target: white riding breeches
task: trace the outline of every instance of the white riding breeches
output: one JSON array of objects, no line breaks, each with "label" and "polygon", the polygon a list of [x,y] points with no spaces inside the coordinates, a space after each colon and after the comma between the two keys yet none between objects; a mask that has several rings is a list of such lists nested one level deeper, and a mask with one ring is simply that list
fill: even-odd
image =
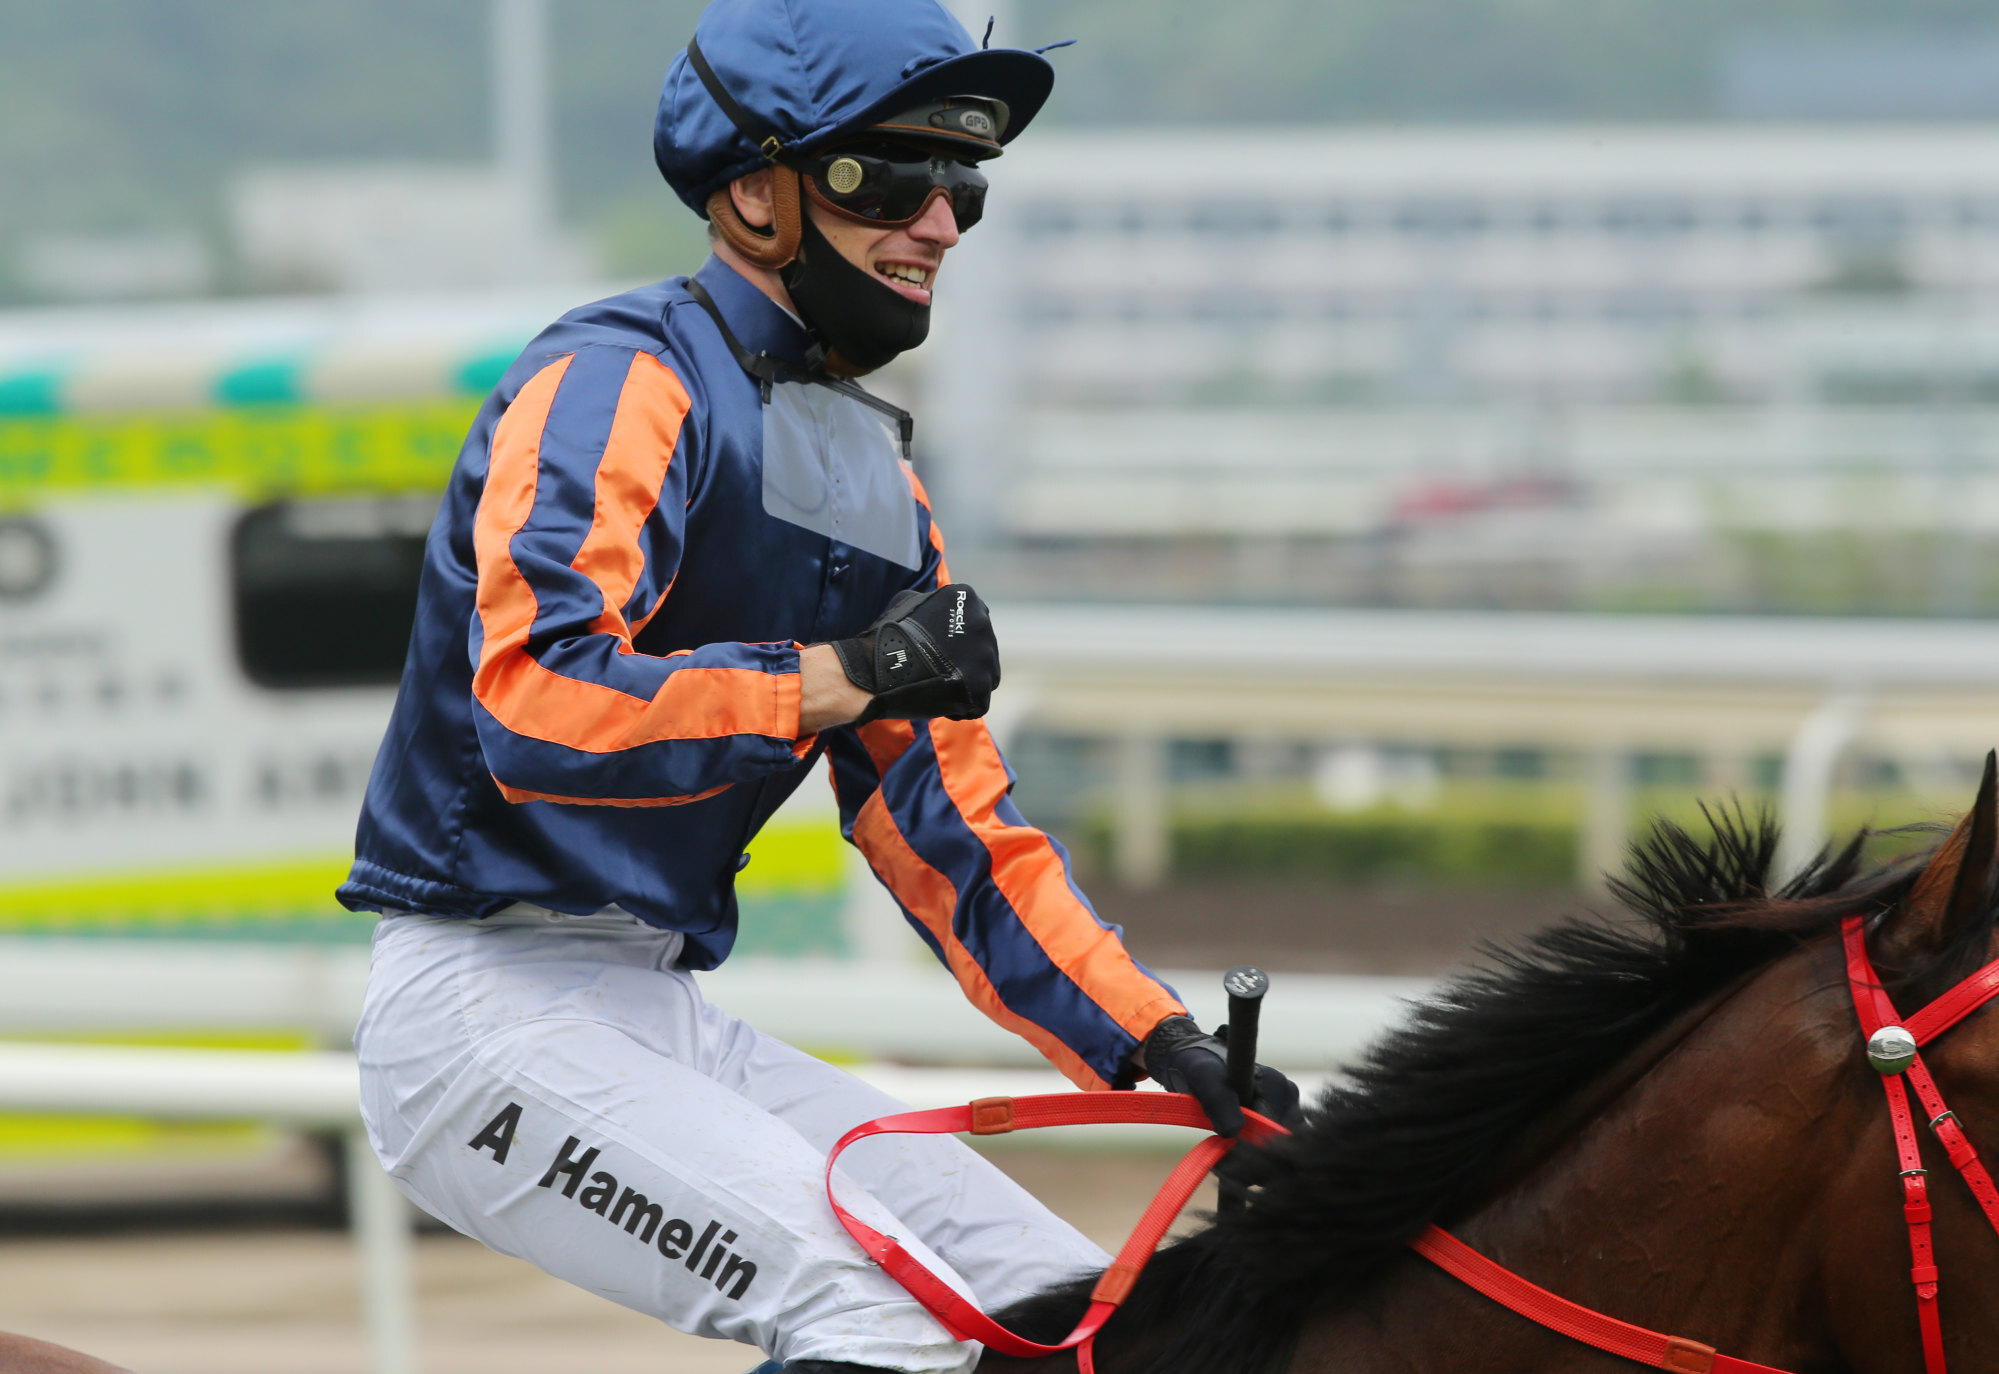
[{"label": "white riding breeches", "polygon": [[[980,1348],[957,1342],[862,1253],[836,1220],[822,1191],[826,1151],[852,1125],[905,1108],[835,1067],[764,1035],[703,999],[694,976],[674,969],[682,938],[614,911],[581,918],[522,908],[480,921],[398,914],[380,922],[357,1043],[366,1129],[387,1171],[417,1205],[488,1246],[687,1332],[750,1343],[778,1360],[827,1360],[922,1374],[971,1369]],[[843,1155],[836,1178],[843,1203],[988,1310],[1107,1265],[1110,1258],[958,1140],[932,1136],[865,1139]]]}]

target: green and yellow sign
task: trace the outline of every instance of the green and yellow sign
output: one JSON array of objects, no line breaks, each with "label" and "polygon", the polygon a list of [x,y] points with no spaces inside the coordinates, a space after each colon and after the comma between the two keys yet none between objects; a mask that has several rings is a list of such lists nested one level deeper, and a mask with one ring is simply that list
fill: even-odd
[{"label": "green and yellow sign", "polygon": [[0,505],[17,507],[48,495],[104,489],[220,486],[251,500],[298,495],[434,491],[444,486],[477,408],[477,401],[460,398],[351,406],[280,405],[159,414],[0,415]]}]

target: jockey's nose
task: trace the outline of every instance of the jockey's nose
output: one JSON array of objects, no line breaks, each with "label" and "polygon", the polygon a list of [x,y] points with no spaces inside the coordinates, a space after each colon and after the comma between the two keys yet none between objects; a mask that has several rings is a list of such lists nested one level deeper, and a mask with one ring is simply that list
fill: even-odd
[{"label": "jockey's nose", "polygon": [[921,215],[906,230],[910,237],[920,242],[931,243],[947,250],[957,245],[961,237],[950,197],[934,194]]}]

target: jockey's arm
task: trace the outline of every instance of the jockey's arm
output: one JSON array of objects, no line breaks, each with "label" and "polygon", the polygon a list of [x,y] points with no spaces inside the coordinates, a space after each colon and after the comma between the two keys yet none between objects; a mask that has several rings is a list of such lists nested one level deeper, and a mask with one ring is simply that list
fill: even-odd
[{"label": "jockey's arm", "polygon": [[1079,1087],[1092,1090],[1129,1086],[1140,1074],[1133,1058],[1154,1028],[1187,1010],[1175,992],[1129,955],[1118,930],[1100,920],[1070,875],[1068,854],[1055,839],[1027,823],[1009,798],[1014,779],[982,720],[880,720],[823,732],[845,831],[920,935],[984,1015],[1026,1039]]},{"label": "jockey's arm", "polygon": [[[664,656],[638,652],[632,641],[667,600],[682,568],[692,463],[683,429],[690,401],[677,376],[656,357],[629,349],[589,345],[550,363],[524,386],[496,427],[476,520],[477,613],[469,634],[476,727],[486,767],[506,799],[646,807],[692,801],[797,765],[815,743],[805,708],[805,650],[793,642],[712,643]],[[846,700],[822,670],[827,652],[815,655],[813,720],[837,720]]]},{"label": "jockey's arm", "polygon": [[[878,701],[860,722],[823,731],[845,836],[855,844],[921,936],[978,1008],[998,1024],[1023,1036],[1080,1088],[1128,1087],[1140,1074],[1132,1059],[1150,1031],[1186,1009],[1173,991],[1130,957],[1117,930],[1100,921],[1072,879],[1063,846],[1022,819],[1009,796],[1014,779],[981,718],[986,697],[999,678],[997,654],[982,603],[966,598],[965,623],[985,636],[992,661],[967,667],[965,678],[987,677],[945,713],[914,709],[884,713]],[[906,614],[920,623],[942,603],[956,616],[960,609],[922,484],[909,474],[931,550],[908,590],[924,603],[893,602],[887,617]],[[891,682],[883,698],[920,707],[929,687]],[[841,641],[842,661],[854,673],[856,641]]]}]

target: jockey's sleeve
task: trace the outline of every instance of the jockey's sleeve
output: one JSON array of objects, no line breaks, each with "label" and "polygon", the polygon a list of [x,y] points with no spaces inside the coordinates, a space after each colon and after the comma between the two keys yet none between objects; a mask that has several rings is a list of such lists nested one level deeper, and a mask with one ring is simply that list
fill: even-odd
[{"label": "jockey's sleeve", "polygon": [[815,740],[799,737],[801,687],[796,644],[717,643],[659,658],[633,651],[633,636],[660,607],[677,571],[683,547],[689,475],[682,430],[691,402],[678,376],[656,356],[626,348],[590,346],[553,360],[525,384],[496,427],[474,530],[478,606],[469,631],[476,727],[486,766],[507,799],[627,806],[672,805],[796,764]]},{"label": "jockey's sleeve", "polygon": [[[982,721],[888,720],[824,731],[845,834],[858,847],[911,923],[980,1010],[1000,1025],[1025,1037],[1080,1088],[1100,1090],[1131,1079],[1129,1061],[1144,1037],[1165,1017],[1186,1014],[1179,997],[1128,954],[1118,929],[1101,921],[1070,876],[1068,855],[1058,842],[1023,819],[1008,795],[1015,779]],[[950,580],[926,496],[910,475],[930,533],[930,550],[919,588],[927,591]]]}]

